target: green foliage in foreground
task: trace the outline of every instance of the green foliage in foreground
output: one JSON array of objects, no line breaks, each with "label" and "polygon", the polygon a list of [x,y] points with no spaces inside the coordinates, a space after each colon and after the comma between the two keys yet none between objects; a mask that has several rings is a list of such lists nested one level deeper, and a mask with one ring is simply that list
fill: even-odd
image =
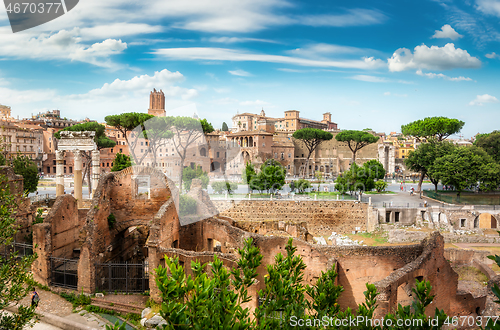
[{"label": "green foliage in foreground", "polygon": [[[13,302],[18,302],[30,292],[31,288],[28,284],[33,281],[32,276],[28,271],[36,257],[35,255],[18,258],[16,252],[6,256],[0,254],[0,310],[3,310]],[[5,176],[0,176],[0,249],[2,250],[10,245],[17,231],[16,219],[14,215],[17,207],[16,196],[10,193],[10,189]],[[19,306],[18,312],[11,315],[4,313],[0,314],[0,329],[19,330],[23,329],[26,325],[30,324],[35,316],[35,310],[30,307]]]},{"label": "green foliage in foreground", "polygon": [[[414,300],[410,306],[398,306],[395,312],[384,316],[384,320],[389,320],[392,324],[388,326],[387,321],[381,326],[372,321],[377,305],[377,294],[374,284],[366,284],[365,302],[359,305],[356,312],[348,308],[342,312],[337,302],[344,289],[340,286],[335,284],[337,275],[334,267],[324,271],[313,285],[304,284],[304,271],[306,267],[301,256],[295,254],[297,249],[290,238],[285,248],[285,254],[279,253],[275,256],[274,263],[266,266],[267,274],[264,278],[265,289],[259,291],[260,302],[254,313],[255,318],[251,319],[249,309],[242,304],[251,300],[247,289],[256,282],[258,268],[263,258],[250,237],[245,243],[244,248],[239,250],[240,257],[235,268],[227,269],[216,254],[208,269],[197,261],[191,263],[192,275],[186,276],[184,269],[177,258],[165,257],[166,268],[160,265],[156,270],[156,282],[161,293],[162,302],[160,313],[167,323],[157,328],[170,330],[185,329],[232,329],[236,330],[251,329],[369,329],[441,329],[447,318],[444,312],[436,309],[433,317],[427,317],[424,312],[434,298],[430,293],[432,288],[429,282],[417,280],[413,291]],[[353,326],[349,321],[346,325],[344,320],[360,318],[366,321]],[[408,327],[404,320],[412,320],[413,324],[422,324],[416,327]]]}]

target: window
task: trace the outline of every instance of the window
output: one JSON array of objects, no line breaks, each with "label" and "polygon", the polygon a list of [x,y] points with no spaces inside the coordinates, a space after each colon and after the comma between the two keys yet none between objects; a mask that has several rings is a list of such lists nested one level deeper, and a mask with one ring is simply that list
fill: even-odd
[{"label": "window", "polygon": [[265,143],[263,143],[262,146],[265,147]]},{"label": "window", "polygon": [[460,219],[460,227],[462,228],[466,227],[466,219]]},{"label": "window", "polygon": [[47,166],[47,174],[50,174],[50,166]]},{"label": "window", "polygon": [[111,153],[115,152],[114,151],[113,147],[111,150]]},{"label": "window", "polygon": [[145,145],[144,144],[144,142],[141,142],[141,146]]},{"label": "window", "polygon": [[291,153],[289,153],[288,156],[288,158],[291,158]]},{"label": "window", "polygon": [[109,167],[109,163],[106,163],[106,167]]},{"label": "window", "polygon": [[119,149],[119,152],[122,153],[122,150],[124,149]]},{"label": "window", "polygon": [[274,158],[277,158],[277,153],[274,153]]},{"label": "window", "polygon": [[390,222],[391,212],[386,212],[386,220],[385,218],[387,224],[388,223]]},{"label": "window", "polygon": [[216,158],[219,158],[219,152],[216,153]]},{"label": "window", "polygon": [[400,218],[399,220],[400,216],[399,218],[400,215],[400,212],[395,212],[394,217],[394,222],[399,222]]}]

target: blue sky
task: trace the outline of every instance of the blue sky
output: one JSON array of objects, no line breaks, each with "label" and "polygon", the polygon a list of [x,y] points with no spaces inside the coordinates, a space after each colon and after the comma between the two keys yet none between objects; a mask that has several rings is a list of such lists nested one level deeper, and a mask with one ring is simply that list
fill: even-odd
[{"label": "blue sky", "polygon": [[258,112],[263,108],[269,116],[281,117],[284,110],[297,109],[306,118],[321,119],[321,114],[329,110],[341,129],[363,129],[368,127],[380,132],[399,131],[401,125],[420,118],[439,115],[458,118],[467,123],[462,131],[464,138],[499,128],[497,122],[500,110],[500,0],[354,1],[350,2],[271,0],[152,0],[148,1],[84,0],[64,16],[37,27],[13,34],[4,7],[0,8],[0,103],[12,106],[13,114],[22,118],[41,111],[59,108],[65,117],[79,119],[87,117],[102,121],[105,115],[131,111],[146,112],[149,105],[149,90],[164,89],[168,113],[190,115],[195,111],[219,128],[224,120],[229,124],[235,112]]}]

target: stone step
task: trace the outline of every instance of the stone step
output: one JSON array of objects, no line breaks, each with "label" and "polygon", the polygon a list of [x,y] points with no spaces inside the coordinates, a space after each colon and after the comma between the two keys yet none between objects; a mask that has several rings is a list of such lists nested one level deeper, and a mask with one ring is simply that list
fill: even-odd
[{"label": "stone step", "polygon": [[95,306],[99,307],[103,309],[110,310],[120,313],[125,314],[131,313],[135,314],[139,314],[143,311],[141,310],[133,310],[125,307],[117,306],[110,306],[109,303],[104,303],[106,304],[100,303],[94,303],[93,301],[92,305]]},{"label": "stone step", "polygon": [[117,308],[126,311],[126,313],[132,313],[139,314],[142,312],[143,308],[144,307],[124,303],[109,301],[102,299],[97,298],[93,298],[92,301],[93,305],[108,309],[114,310],[118,311]]}]

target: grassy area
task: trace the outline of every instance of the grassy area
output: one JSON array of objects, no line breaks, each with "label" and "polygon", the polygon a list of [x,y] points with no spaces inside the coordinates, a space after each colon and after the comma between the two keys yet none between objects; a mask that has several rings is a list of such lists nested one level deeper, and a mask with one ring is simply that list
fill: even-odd
[{"label": "grassy area", "polygon": [[483,285],[486,285],[488,279],[485,274],[483,274],[480,270],[475,267],[469,266],[462,266],[454,269],[457,273],[459,276],[459,280],[462,281],[474,281]]},{"label": "grassy area", "polygon": [[364,194],[396,194],[395,192],[389,191],[384,191],[380,192],[374,191],[368,191],[363,193]]},{"label": "grassy area", "polygon": [[348,235],[351,239],[364,242],[362,243],[370,246],[378,246],[389,245],[387,238],[383,236],[384,235],[380,232],[376,232],[372,233],[366,233],[348,234]]}]

